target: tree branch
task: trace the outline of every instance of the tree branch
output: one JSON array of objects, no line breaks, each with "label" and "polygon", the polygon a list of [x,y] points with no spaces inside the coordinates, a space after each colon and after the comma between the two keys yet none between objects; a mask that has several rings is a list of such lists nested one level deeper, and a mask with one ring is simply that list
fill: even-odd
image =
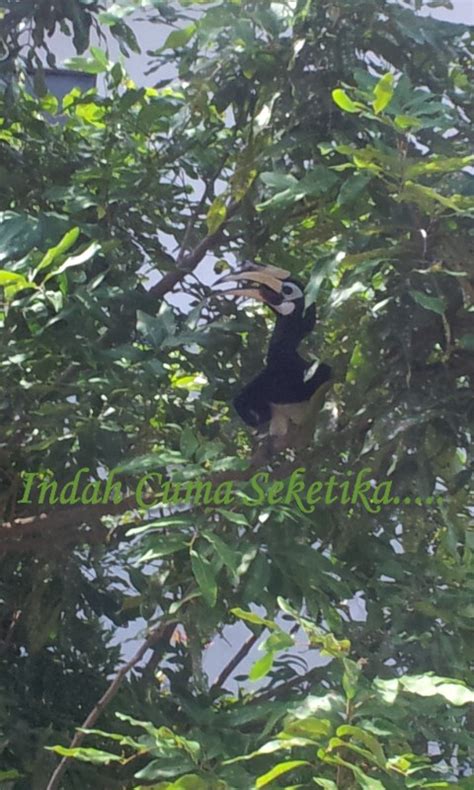
[{"label": "tree branch", "polygon": [[201,262],[206,255],[220,239],[228,221],[234,216],[241,204],[241,201],[232,201],[227,209],[226,218],[220,227],[213,233],[207,236],[189,253],[182,256],[179,269],[166,273],[160,281],[148,291],[148,294],[157,299],[163,298],[168,293],[188,274]]},{"label": "tree branch", "polygon": [[[85,543],[94,543],[105,541],[110,533],[102,526],[101,517],[109,515],[119,515],[138,507],[135,495],[130,495],[117,505],[112,502],[98,504],[65,506],[35,515],[20,517],[4,523],[0,526],[0,553],[10,551],[37,551],[40,539],[45,541],[48,551],[51,551],[51,537],[58,541],[58,533],[63,529],[67,529],[66,535],[71,535],[72,528],[77,532],[83,525],[91,528],[90,534],[81,535],[81,540]],[[263,443],[256,447],[246,469],[218,472],[202,481],[217,486],[224,482],[247,482],[263,466],[271,462],[267,446]],[[283,462],[274,472],[275,479],[284,479],[302,459]]]},{"label": "tree branch", "polygon": [[32,538],[39,534],[50,539],[52,531],[55,533],[63,528],[71,527],[71,522],[79,527],[83,525],[98,525],[102,516],[120,514],[137,507],[135,496],[129,496],[119,503],[109,503],[90,505],[75,505],[61,508],[31,516],[17,518],[11,521],[3,523],[0,528],[0,551],[3,546],[10,545],[20,537],[26,536]]},{"label": "tree branch", "polygon": [[271,699],[285,696],[287,691],[291,691],[295,686],[299,686],[305,683],[310,683],[323,680],[327,677],[326,666],[314,667],[306,673],[302,675],[297,675],[289,680],[274,688],[272,686],[265,688],[262,692],[255,694],[252,702],[258,703],[263,700]]},{"label": "tree branch", "polygon": [[208,691],[211,695],[222,687],[225,682],[235,669],[248,654],[256,642],[257,642],[261,634],[251,634],[237,652],[220,673]]},{"label": "tree branch", "polygon": [[[177,621],[173,621],[161,624],[151,632],[135,654],[124,666],[119,669],[106,691],[96,704],[83,723],[80,729],[84,730],[93,727],[103,711],[110,703],[116,695],[126,676],[141,660],[149,649],[153,649],[170,631],[174,631]],[[60,783],[70,761],[71,757],[63,757],[51,776],[45,790],[58,790]],[[88,733],[78,730],[72,740],[69,747],[71,749],[79,747]]]}]

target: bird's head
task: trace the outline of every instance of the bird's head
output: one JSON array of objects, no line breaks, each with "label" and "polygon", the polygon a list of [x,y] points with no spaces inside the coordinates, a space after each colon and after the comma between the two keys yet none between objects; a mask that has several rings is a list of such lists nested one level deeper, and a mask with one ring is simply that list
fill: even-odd
[{"label": "bird's head", "polygon": [[224,296],[234,296],[255,299],[269,306],[277,316],[298,318],[302,319],[304,314],[304,294],[302,284],[292,277],[288,271],[280,268],[268,265],[264,266],[246,261],[238,271],[226,275],[218,280],[215,285],[231,282],[239,285],[235,288],[224,291],[216,291],[217,294]]}]

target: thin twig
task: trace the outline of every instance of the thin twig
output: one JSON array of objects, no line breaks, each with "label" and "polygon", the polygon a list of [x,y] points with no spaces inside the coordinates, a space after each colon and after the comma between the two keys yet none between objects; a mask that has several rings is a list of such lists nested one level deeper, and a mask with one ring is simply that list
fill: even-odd
[{"label": "thin twig", "polygon": [[180,267],[184,261],[188,244],[194,225],[211,194],[211,190],[215,187],[215,183],[222,171],[228,159],[229,154],[227,150],[215,170],[213,175],[207,180],[202,196],[194,208],[191,212],[187,222],[180,250],[177,257],[177,266]]},{"label": "thin twig", "polygon": [[[108,688],[89,714],[81,726],[81,730],[89,729],[94,726],[100,715],[116,695],[126,676],[141,660],[149,649],[153,648],[163,637],[167,629],[171,626],[169,621],[161,624],[151,632],[135,654],[124,666],[120,668],[114,677]],[[63,757],[51,776],[45,790],[58,790],[60,783],[70,761],[71,757]],[[85,732],[78,730],[71,742],[69,748],[73,749],[80,746],[87,734]],[[174,626],[177,621],[173,621]]]},{"label": "thin twig", "polygon": [[285,682],[275,688],[270,687],[265,689],[261,692],[256,694],[253,699],[253,702],[260,702],[261,700],[268,699],[277,698],[288,691],[291,691],[293,687],[318,680],[319,681],[323,680],[326,676],[326,666],[321,667],[314,667],[306,673],[302,675],[297,675],[288,681]]},{"label": "thin twig", "polygon": [[213,233],[207,236],[189,253],[183,256],[180,269],[169,272],[154,286],[147,293],[156,299],[161,298],[172,290],[176,284],[182,280],[187,274],[191,273],[218,241],[221,237],[228,220],[234,216],[240,205],[240,201],[234,201],[228,205],[226,219],[218,229]]},{"label": "thin twig", "polygon": [[261,634],[251,634],[248,638],[242,645],[237,652],[220,673],[212,685],[209,691],[211,694],[221,688],[227,679],[235,669],[248,654],[256,642],[257,642]]}]

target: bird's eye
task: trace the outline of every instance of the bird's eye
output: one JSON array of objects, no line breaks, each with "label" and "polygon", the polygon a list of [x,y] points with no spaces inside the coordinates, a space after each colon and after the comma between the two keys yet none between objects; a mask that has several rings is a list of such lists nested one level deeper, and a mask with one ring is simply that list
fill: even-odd
[{"label": "bird's eye", "polygon": [[301,290],[296,284],[292,283],[287,283],[282,286],[282,290],[281,292],[283,296],[286,300],[296,300],[302,297],[303,294]]}]

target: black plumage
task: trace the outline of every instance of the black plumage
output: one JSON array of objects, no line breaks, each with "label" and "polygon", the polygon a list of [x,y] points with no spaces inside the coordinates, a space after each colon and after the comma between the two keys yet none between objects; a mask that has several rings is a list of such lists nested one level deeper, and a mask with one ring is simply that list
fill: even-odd
[{"label": "black plumage", "polygon": [[331,377],[331,368],[322,362],[312,373],[311,366],[297,351],[300,342],[312,331],[316,322],[316,313],[314,304],[305,310],[303,288],[299,282],[288,276],[288,272],[270,267],[255,267],[248,264],[244,271],[235,276],[229,275],[223,280],[244,279],[259,283],[258,288],[245,289],[224,292],[258,299],[268,305],[277,317],[269,345],[265,367],[253,380],[244,387],[234,400],[235,409],[246,424],[260,430],[269,426],[270,434],[281,435],[289,431],[289,423],[302,424],[313,398],[319,388],[328,383]]}]

